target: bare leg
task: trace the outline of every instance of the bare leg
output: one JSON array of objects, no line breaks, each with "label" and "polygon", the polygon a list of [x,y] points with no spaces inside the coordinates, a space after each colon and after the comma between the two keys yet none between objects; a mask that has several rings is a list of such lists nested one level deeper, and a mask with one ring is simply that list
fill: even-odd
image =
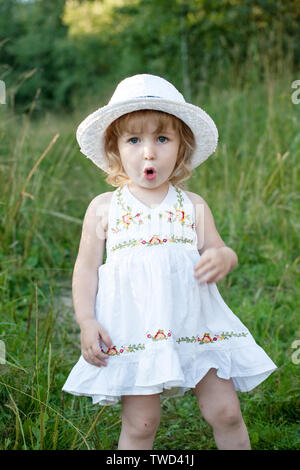
[{"label": "bare leg", "polygon": [[226,380],[216,376],[217,369],[210,369],[203,379],[199,382],[193,390],[197,398],[199,408],[204,418],[212,427],[216,444],[219,450],[250,450],[251,446],[246,426],[241,413],[239,401],[236,393],[232,379]]},{"label": "bare leg", "polygon": [[161,410],[160,397],[158,393],[153,395],[126,395],[122,396],[122,426],[118,446],[118,450],[151,450],[153,445],[154,439],[160,422]]}]

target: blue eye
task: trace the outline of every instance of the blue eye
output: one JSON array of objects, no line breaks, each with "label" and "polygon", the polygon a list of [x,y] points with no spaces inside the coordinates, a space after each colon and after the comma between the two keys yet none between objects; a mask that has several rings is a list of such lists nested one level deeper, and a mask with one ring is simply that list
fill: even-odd
[{"label": "blue eye", "polygon": [[168,139],[167,138],[163,136],[159,136],[158,138],[161,143],[163,143],[167,141]]},{"label": "blue eye", "polygon": [[137,143],[138,139],[137,137],[132,137],[134,138],[130,138],[129,141],[129,142],[134,144]]}]

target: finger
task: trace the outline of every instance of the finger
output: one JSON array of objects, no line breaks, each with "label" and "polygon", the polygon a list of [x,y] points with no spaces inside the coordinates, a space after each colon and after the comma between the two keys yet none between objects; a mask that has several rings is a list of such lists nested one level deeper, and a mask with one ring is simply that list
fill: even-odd
[{"label": "finger", "polygon": [[95,355],[91,347],[89,350],[88,356],[89,358],[89,362],[94,365],[100,367],[105,366],[103,367],[107,366],[107,364],[105,360],[102,360],[100,359],[96,356]]},{"label": "finger", "polygon": [[107,365],[107,363],[105,362],[103,362],[98,359],[94,357],[92,357],[88,359],[88,362],[93,365],[99,367],[106,367]]},{"label": "finger", "polygon": [[88,357],[86,353],[84,352],[82,352],[82,357],[83,355],[84,360],[88,362]]},{"label": "finger", "polygon": [[198,281],[200,283],[206,282],[210,280],[211,279],[213,274],[213,270],[211,268],[210,270],[206,270],[206,271],[200,274],[195,274],[195,276],[194,276]]},{"label": "finger", "polygon": [[217,277],[219,273],[218,269],[215,269],[208,272],[199,279],[199,284],[207,283],[211,282],[215,282],[215,280]]},{"label": "finger", "polygon": [[103,352],[101,350],[99,344],[93,344],[91,348],[91,352],[93,356],[101,361],[103,361],[107,360],[108,356]]},{"label": "finger", "polygon": [[91,348],[90,353],[92,359],[102,365],[107,365],[108,355],[103,352],[93,345]]},{"label": "finger", "polygon": [[101,324],[99,327],[99,328],[98,332],[102,340],[108,348],[112,346],[112,341],[109,335],[105,329]]},{"label": "finger", "polygon": [[86,362],[87,362],[92,365],[96,365],[99,366],[99,364],[94,361],[90,353],[87,352],[83,354],[83,356]]},{"label": "finger", "polygon": [[195,269],[199,268],[205,265],[209,262],[210,262],[210,257],[203,257],[205,258],[201,258],[198,263],[194,266],[194,270]]},{"label": "finger", "polygon": [[206,260],[200,262],[194,266],[194,271],[196,272],[202,270],[207,270],[211,263],[211,260],[208,258],[204,259]]},{"label": "finger", "polygon": [[196,269],[194,273],[194,277],[198,278],[204,275],[216,267],[214,265],[212,262],[208,262],[207,264],[199,269]]}]

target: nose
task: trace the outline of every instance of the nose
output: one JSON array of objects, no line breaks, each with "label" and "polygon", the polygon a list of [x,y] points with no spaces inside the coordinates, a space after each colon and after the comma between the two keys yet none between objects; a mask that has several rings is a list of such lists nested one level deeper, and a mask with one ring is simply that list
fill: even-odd
[{"label": "nose", "polygon": [[144,143],[143,150],[143,154],[145,159],[148,160],[152,160],[154,157],[155,153],[154,148],[152,142],[147,141],[147,142]]}]

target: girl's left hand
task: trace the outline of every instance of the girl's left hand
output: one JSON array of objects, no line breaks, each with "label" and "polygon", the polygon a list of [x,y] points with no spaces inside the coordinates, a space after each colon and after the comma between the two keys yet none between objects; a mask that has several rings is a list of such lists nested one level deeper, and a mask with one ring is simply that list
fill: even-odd
[{"label": "girl's left hand", "polygon": [[220,248],[207,248],[201,256],[201,258],[194,268],[194,277],[199,280],[199,285],[208,282],[215,283],[223,279],[230,270],[231,264],[231,258],[227,251],[221,249],[227,247],[222,247]]}]

